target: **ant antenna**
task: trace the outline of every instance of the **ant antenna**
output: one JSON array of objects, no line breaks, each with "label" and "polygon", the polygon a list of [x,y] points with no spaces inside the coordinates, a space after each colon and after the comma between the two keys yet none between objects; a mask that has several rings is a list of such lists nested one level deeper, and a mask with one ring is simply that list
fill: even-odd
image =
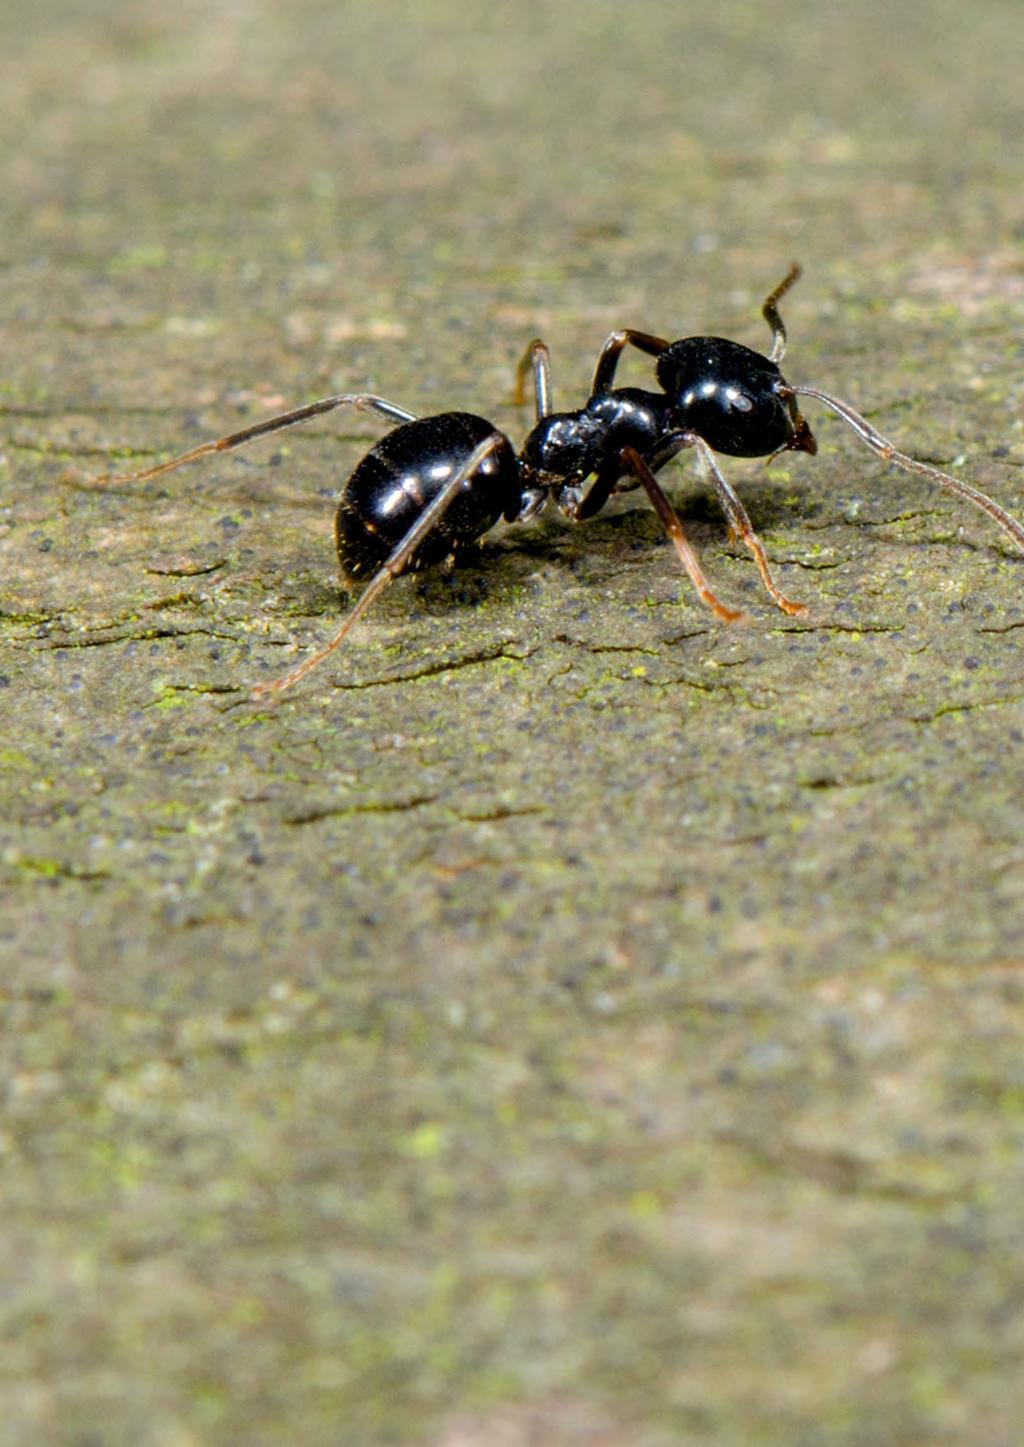
[{"label": "ant antenna", "polygon": [[846,402],[814,387],[786,383],[779,390],[782,396],[800,395],[812,398],[827,406],[846,422],[868,447],[884,460],[893,463],[906,471],[921,474],[935,481],[988,514],[1024,553],[1024,527],[1012,516],[989,496],[970,485],[930,465],[913,458],[898,450],[892,442],[881,434]]},{"label": "ant antenna", "polygon": [[802,268],[799,263],[793,263],[783,279],[766,298],[762,307],[762,313],[773,333],[773,343],[769,358],[771,362],[778,364],[785,354],[787,338],[786,329],[777,309],[777,303],[790,289],[802,274]]}]

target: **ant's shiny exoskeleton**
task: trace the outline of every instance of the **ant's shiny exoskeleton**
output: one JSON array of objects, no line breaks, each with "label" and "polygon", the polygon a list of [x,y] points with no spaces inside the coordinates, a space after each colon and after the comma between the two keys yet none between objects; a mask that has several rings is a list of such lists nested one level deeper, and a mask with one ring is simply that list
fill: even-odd
[{"label": "ant's shiny exoskeleton", "polygon": [[[720,500],[734,534],[753,554],[766,590],[786,614],[805,614],[806,607],[785,597],[772,578],[765,551],[738,496],[717,465],[714,454],[773,457],[786,450],[817,451],[816,439],[798,409],[796,397],[807,396],[833,409],[881,458],[933,479],[990,514],[1024,553],[1024,527],[985,493],[899,451],[845,402],[816,388],[788,383],[779,371],[787,340],[777,303],[801,274],[795,264],[762,305],[774,341],[768,356],[721,337],[690,337],[672,342],[633,329],[613,332],[601,350],[587,402],[577,411],[553,413],[548,348],[539,338],[530,343],[517,369],[517,401],[524,401],[526,377],[532,372],[536,422],[518,455],[506,435],[478,415],[455,412],[420,418],[371,393],[329,396],[201,445],[152,468],[93,479],[91,487],[153,479],[207,455],[222,452],[346,405],[373,411],[399,425],[371,448],[345,483],[335,516],[335,542],[342,574],[352,580],[371,575],[364,590],[330,642],[281,678],[253,687],[257,698],[292,687],[342,644],[357,621],[394,577],[447,560],[476,541],[500,519],[518,523],[538,514],[550,500],[573,522],[595,515],[613,494],[643,486],[702,601],[724,622],[744,616],[721,603],[710,588],[678,518],[654,474],[679,452],[691,447]],[[627,344],[655,357],[660,392],[612,386],[620,356]]]}]

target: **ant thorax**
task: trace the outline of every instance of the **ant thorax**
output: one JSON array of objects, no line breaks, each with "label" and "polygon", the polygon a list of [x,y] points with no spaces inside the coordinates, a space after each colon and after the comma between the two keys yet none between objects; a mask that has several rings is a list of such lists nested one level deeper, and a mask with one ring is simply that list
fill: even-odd
[{"label": "ant thorax", "polygon": [[522,460],[533,473],[559,487],[577,483],[611,465],[616,465],[623,449],[628,447],[645,456],[665,433],[669,411],[669,399],[663,395],[632,388],[624,388],[593,395],[584,408],[571,412],[553,413],[541,419],[527,438],[521,453]]}]

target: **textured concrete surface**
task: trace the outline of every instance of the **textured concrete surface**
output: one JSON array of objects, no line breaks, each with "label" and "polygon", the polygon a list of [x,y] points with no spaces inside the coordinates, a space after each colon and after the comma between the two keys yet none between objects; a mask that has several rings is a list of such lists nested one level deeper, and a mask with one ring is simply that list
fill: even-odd
[{"label": "textured concrete surface", "polygon": [[767,343],[759,300],[796,256],[806,275],[787,301],[787,374],[845,395],[902,444],[1024,513],[1024,193],[1020,133],[1021,23],[1016,3],[831,6],[726,0],[712,9],[648,4],[319,3],[20,5],[0,13],[0,857],[3,1048],[0,1414],[12,1444],[394,1443],[454,1447],[1018,1443],[1024,1404],[1024,975],[1024,560],[982,514],[873,458],[837,420],[812,410],[820,456],[728,464],[787,590],[811,606],[806,621],[776,613],[690,468],[665,473],[718,592],[749,610],[746,628],[721,627],[695,602],[652,513],[633,495],[578,529],[553,519],[495,535],[455,574],[400,581],[337,657],[273,710],[245,703],[245,685],[278,674],[331,632],[343,606],[330,551],[332,496],[381,426],[344,414],[146,486],[86,494],[67,479],[154,459],[331,390],[373,388],[414,410],[477,409],[520,438],[529,419],[510,402],[516,359],[537,331],[552,344],[556,401],[582,399],[600,341],[616,325]]}]

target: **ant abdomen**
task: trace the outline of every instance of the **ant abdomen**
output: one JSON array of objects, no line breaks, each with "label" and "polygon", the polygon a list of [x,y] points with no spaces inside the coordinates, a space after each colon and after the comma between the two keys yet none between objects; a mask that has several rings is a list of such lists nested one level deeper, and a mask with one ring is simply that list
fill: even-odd
[{"label": "ant abdomen", "polygon": [[[450,412],[408,422],[381,438],[355,468],[342,491],[335,517],[335,540],[339,564],[345,577],[356,579],[376,572],[408,534],[412,526],[480,443],[496,433],[493,424],[473,414]],[[522,488],[516,456],[511,443],[499,433],[493,448],[464,483],[460,491],[430,532],[401,566],[401,572],[421,570],[441,562],[487,533],[503,514],[510,521],[519,513]]]}]

